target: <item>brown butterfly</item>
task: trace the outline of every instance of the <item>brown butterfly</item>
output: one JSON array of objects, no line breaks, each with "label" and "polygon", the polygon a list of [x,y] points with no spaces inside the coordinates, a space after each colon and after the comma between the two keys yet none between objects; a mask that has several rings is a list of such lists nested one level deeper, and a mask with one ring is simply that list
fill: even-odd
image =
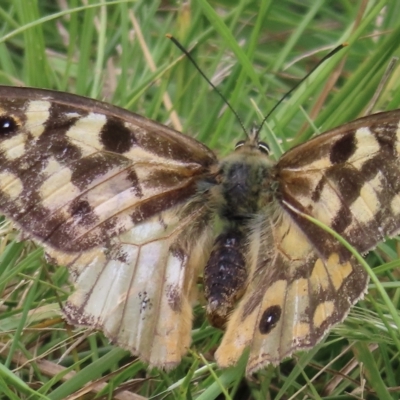
[{"label": "brown butterfly", "polygon": [[76,289],[63,308],[68,323],[102,330],[111,341],[137,355],[152,366],[171,368],[178,364],[190,345],[193,305],[197,298],[197,277],[203,275],[208,317],[214,325],[226,330],[215,356],[218,366],[225,367],[235,364],[245,349],[249,347],[248,374],[269,363],[277,364],[296,350],[314,347],[332,325],[344,320],[351,306],[366,292],[368,276],[349,251],[329,234],[304,218],[301,213],[315,217],[340,234],[360,252],[367,252],[386,236],[396,235],[400,228],[399,110],[368,116],[331,130],[289,151],[275,164],[255,131],[237,145],[232,155],[220,160],[204,145],[167,127],[138,115],[102,102],[61,92],[2,86],[0,90],[0,211],[14,221],[21,230],[43,246],[54,263],[69,266]]}]

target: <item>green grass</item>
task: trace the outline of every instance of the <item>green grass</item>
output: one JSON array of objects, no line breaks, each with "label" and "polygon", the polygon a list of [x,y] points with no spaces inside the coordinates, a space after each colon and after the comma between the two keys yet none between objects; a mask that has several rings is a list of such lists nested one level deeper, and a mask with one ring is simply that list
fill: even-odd
[{"label": "green grass", "polygon": [[[313,135],[361,116],[370,102],[392,57],[400,54],[400,3],[396,1],[294,1],[289,0],[193,1],[190,6],[180,6],[173,2],[88,0],[86,7],[78,0],[67,0],[68,9],[60,9],[57,2],[3,0],[0,5],[0,83],[62,90],[105,100],[174,127],[202,141],[221,155],[227,154],[244,135],[238,122],[220,98],[165,36],[169,32],[190,49],[197,62],[228,99],[247,127],[251,127],[332,48],[345,41],[350,45],[323,64],[269,119],[262,132],[263,140],[269,143],[276,156]],[[219,370],[213,362],[212,354],[222,335],[207,324],[202,306],[196,306],[192,351],[185,356],[180,366],[169,373],[158,370],[147,371],[145,366],[126,352],[110,345],[100,333],[85,335],[66,326],[60,318],[60,305],[72,290],[66,269],[46,264],[41,250],[29,242],[20,242],[8,222],[2,224],[0,246],[0,399],[64,399],[73,394],[93,398],[101,386],[105,399],[122,390],[133,399],[132,393],[148,398],[197,399],[252,399],[307,398],[340,399],[351,398],[350,392],[361,398],[400,399],[400,334],[396,322],[399,317],[400,287],[398,270],[400,247],[396,238],[384,243],[365,258],[381,282],[371,282],[369,294],[353,308],[348,318],[333,330],[325,340],[309,352],[299,353],[276,368],[270,366],[248,380],[244,377],[244,362],[228,370]],[[396,109],[400,105],[399,70],[397,64],[373,111]],[[173,107],[168,109],[168,98]]]}]

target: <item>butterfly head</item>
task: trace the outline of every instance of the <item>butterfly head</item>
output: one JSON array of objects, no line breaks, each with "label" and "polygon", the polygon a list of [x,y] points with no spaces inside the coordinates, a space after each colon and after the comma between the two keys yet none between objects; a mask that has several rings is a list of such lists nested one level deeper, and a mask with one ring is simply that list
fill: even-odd
[{"label": "butterfly head", "polygon": [[253,127],[251,131],[247,135],[247,139],[238,141],[235,146],[235,151],[241,151],[260,152],[265,155],[270,155],[270,149],[267,143],[259,140],[259,128]]}]

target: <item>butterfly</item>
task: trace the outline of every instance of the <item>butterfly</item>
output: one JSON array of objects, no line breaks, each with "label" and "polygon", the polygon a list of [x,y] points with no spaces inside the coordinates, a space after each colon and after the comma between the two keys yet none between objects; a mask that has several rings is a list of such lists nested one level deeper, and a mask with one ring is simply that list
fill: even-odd
[{"label": "butterfly", "polygon": [[66,93],[38,89],[1,86],[0,91],[0,210],[28,236],[43,247],[52,262],[69,268],[76,289],[64,305],[64,316],[69,323],[101,330],[115,344],[129,350],[151,366],[169,369],[177,365],[190,346],[193,307],[199,296],[198,277],[202,275],[207,317],[213,325],[225,331],[215,355],[219,367],[233,366],[248,348],[247,374],[253,373],[269,363],[277,364],[297,350],[313,348],[330,328],[344,319],[352,305],[362,298],[367,289],[368,275],[352,254],[327,232],[304,217],[310,215],[336,231],[362,254],[371,250],[386,236],[396,235],[400,229],[400,128],[400,110],[376,114],[356,120],[324,133],[286,152],[276,163],[255,131],[236,145],[235,152],[220,160],[203,144],[170,128],[131,112],[102,102]]}]

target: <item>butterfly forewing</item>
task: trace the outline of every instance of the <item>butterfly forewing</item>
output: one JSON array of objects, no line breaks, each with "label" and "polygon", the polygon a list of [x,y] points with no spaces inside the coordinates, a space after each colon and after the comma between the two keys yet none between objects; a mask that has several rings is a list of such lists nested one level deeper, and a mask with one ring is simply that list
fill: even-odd
[{"label": "butterfly forewing", "polygon": [[205,291],[211,299],[207,308],[211,320],[217,320],[226,330],[216,356],[218,364],[223,367],[235,364],[246,348],[251,351],[247,369],[250,374],[268,363],[278,363],[294,351],[314,346],[333,325],[343,320],[350,308],[365,293],[368,277],[351,253],[325,231],[304,219],[299,212],[313,216],[338,232],[360,252],[368,251],[387,235],[396,235],[400,228],[399,127],[400,111],[377,114],[341,126],[289,151],[275,165],[261,149],[256,137],[249,137],[232,155],[218,162],[211,150],[195,140],[157,123],[111,105],[69,94],[33,89],[0,87],[0,210],[41,245],[56,264],[69,266],[76,289],[65,305],[65,314],[70,323],[101,329],[112,341],[136,354],[152,365],[168,368],[178,364],[190,343],[191,307],[196,298],[196,280],[206,266]]},{"label": "butterfly forewing", "polygon": [[328,132],[292,150],[283,156],[277,166],[283,200],[325,223],[339,233],[362,253],[367,252],[386,236],[394,236],[400,228],[400,196],[400,164],[399,159],[400,141],[400,111],[396,110],[365,117]]},{"label": "butterfly forewing", "polygon": [[206,173],[215,160],[213,153],[193,139],[181,135],[163,126],[116,107],[75,96],[46,91],[17,88],[2,88],[1,93],[3,114],[0,121],[4,126],[0,144],[1,181],[3,185],[1,202],[3,211],[14,219],[24,229],[40,240],[58,249],[73,252],[87,249],[101,244],[138,223],[172,206],[183,202],[195,193],[198,176]]}]

